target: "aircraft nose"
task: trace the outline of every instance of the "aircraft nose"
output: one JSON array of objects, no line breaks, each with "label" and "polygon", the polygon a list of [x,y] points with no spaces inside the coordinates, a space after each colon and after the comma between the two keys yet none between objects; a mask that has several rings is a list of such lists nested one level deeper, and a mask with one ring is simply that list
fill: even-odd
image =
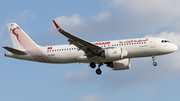
[{"label": "aircraft nose", "polygon": [[176,51],[178,48],[178,46],[174,44],[172,46],[172,51]]}]

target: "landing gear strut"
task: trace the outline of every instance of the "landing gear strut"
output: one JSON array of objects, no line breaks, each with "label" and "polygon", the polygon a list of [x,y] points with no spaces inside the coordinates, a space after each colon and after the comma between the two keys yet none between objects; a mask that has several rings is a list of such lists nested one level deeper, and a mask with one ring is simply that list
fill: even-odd
[{"label": "landing gear strut", "polygon": [[155,62],[155,58],[156,57],[152,56],[153,64],[155,66],[157,66],[157,62]]},{"label": "landing gear strut", "polygon": [[101,65],[102,67],[103,63],[99,63],[98,66],[98,70],[97,68],[96,72],[99,76],[102,72],[100,68]]}]

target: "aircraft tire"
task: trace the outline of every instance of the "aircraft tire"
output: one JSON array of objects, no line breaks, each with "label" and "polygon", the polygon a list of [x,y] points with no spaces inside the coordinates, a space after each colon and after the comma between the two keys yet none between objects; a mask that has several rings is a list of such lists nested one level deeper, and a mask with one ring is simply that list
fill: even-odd
[{"label": "aircraft tire", "polygon": [[99,76],[102,72],[101,69],[97,69],[96,72]]},{"label": "aircraft tire", "polygon": [[96,66],[97,65],[93,62],[91,62],[90,65],[90,67],[94,69]]},{"label": "aircraft tire", "polygon": [[155,62],[152,63],[154,64],[152,65],[157,66],[157,63]]}]

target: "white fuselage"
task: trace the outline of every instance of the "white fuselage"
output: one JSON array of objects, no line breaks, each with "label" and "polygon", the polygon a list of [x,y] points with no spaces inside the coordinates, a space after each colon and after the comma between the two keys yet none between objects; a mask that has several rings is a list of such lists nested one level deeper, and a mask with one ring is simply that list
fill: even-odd
[{"label": "white fuselage", "polygon": [[[173,52],[177,50],[177,46],[175,44],[168,42],[170,41],[164,41],[167,39],[157,38],[152,37],[150,38],[142,38],[134,39],[118,40],[110,41],[92,42],[92,43],[99,46],[103,48],[120,48],[127,51],[127,55],[122,58],[135,58],[142,57],[155,56],[167,54]],[[72,45],[59,45],[55,46],[49,46],[43,47],[39,46],[38,48],[43,52],[35,51],[34,52],[32,48],[33,54],[35,58],[37,59],[33,58],[32,54],[22,55],[15,55],[11,53],[10,52],[5,54],[6,56],[15,58],[27,60],[34,61],[49,63],[60,63],[58,64],[65,63],[74,63],[76,62],[89,63],[93,60],[92,59],[88,59],[85,55],[84,57],[84,51],[78,49],[76,46]],[[112,60],[104,58],[100,58],[100,57],[94,60],[96,63],[101,62],[109,62],[123,59],[121,58],[114,60]],[[47,59],[44,58],[48,58],[48,62]],[[27,53],[29,53],[28,50]]]}]

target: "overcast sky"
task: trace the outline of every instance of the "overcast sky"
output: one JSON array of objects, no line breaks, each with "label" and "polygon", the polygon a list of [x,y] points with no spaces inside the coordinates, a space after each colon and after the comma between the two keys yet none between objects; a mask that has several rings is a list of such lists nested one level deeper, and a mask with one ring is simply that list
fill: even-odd
[{"label": "overcast sky", "polygon": [[[81,101],[117,101],[121,100],[130,101],[179,101],[180,99],[179,95],[180,91],[180,50],[170,54],[162,56],[157,56],[156,60],[158,64],[156,67],[152,66],[152,57],[131,59],[131,67],[129,70],[121,71],[112,71],[112,69],[105,66],[105,65],[101,67],[103,73],[99,76],[95,74],[95,69],[91,69],[87,64],[80,64],[76,63],[70,64],[46,64],[14,59],[3,56],[7,51],[1,47],[0,52],[1,65],[0,68],[0,101]],[[21,0],[11,0],[9,1],[5,0],[0,2],[0,47],[7,46],[13,47],[6,23],[17,23],[37,44],[42,46],[49,45],[53,45],[68,44],[67,38],[62,35],[57,31],[52,22],[53,18],[64,30],[89,41],[95,41],[112,40],[136,38],[151,36],[165,38],[180,46],[180,0],[83,0],[50,0],[52,1],[32,0],[27,1]]]}]

